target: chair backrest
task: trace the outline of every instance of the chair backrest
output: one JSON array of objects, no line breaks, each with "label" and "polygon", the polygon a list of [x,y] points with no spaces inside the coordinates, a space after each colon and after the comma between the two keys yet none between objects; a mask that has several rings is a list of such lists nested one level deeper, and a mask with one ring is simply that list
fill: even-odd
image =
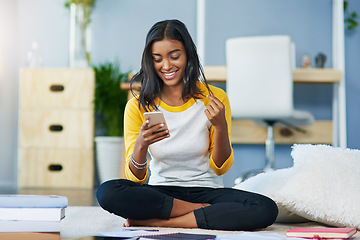
[{"label": "chair backrest", "polygon": [[226,89],[230,102],[232,114],[233,118],[262,119],[278,119],[290,116],[293,111],[293,91],[292,68],[292,49],[290,36],[258,36],[256,37],[247,37],[231,38],[226,41],[226,56],[227,74]]}]

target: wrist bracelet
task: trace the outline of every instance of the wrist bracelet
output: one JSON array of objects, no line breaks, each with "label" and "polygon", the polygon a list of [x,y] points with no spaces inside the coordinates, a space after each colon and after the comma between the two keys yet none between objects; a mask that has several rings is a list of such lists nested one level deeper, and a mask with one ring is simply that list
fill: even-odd
[{"label": "wrist bracelet", "polygon": [[147,165],[147,159],[144,163],[140,163],[136,162],[134,158],[133,159],[133,155],[132,153],[131,158],[132,162],[139,166],[143,166]]},{"label": "wrist bracelet", "polygon": [[135,168],[140,169],[138,170],[145,169],[147,168],[147,159],[144,163],[140,163],[136,162],[134,158],[133,159],[133,155],[132,154],[130,159]]}]

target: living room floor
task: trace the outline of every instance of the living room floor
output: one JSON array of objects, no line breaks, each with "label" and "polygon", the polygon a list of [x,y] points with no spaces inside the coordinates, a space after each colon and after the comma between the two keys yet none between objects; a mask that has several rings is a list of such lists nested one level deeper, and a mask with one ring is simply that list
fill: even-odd
[{"label": "living room floor", "polygon": [[[91,208],[91,212],[88,207],[94,206],[98,206],[98,204],[95,196],[96,188],[92,189],[4,189],[0,188],[0,194],[25,194],[48,195],[57,195],[66,196],[69,200],[67,216],[63,224],[63,229],[61,232],[61,239],[81,239],[94,240],[90,237],[82,237],[85,236],[92,236],[97,232],[121,231],[124,220],[99,208]],[[276,223],[271,226],[255,233],[268,234],[277,233],[284,236],[287,231],[293,228],[300,227],[323,227],[326,225],[314,222],[307,222],[303,223],[293,224]],[[218,234],[226,234],[222,232],[211,230],[192,229],[158,228],[162,231],[175,231],[201,234],[199,233]],[[360,239],[359,232],[354,239]],[[93,221],[90,219],[97,219],[97,221]],[[239,232],[228,232],[231,233],[241,233]]]}]

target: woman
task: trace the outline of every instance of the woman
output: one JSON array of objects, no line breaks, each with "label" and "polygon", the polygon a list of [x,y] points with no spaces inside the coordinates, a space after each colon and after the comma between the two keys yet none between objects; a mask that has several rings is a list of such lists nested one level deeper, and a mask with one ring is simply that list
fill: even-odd
[{"label": "woman", "polygon": [[[111,180],[102,184],[97,191],[97,198],[102,208],[127,219],[125,226],[145,226],[199,228],[223,230],[250,230],[267,227],[275,221],[278,211],[275,203],[269,198],[256,194],[223,187],[221,175],[227,172],[231,167],[234,159],[230,139],[231,117],[229,102],[224,90],[208,85],[204,77],[195,46],[184,24],[177,20],[166,20],[156,23],[148,32],[139,73],[134,76],[133,81],[141,81],[140,95],[128,102],[125,112],[125,121],[126,175],[127,179]],[[168,129],[160,131],[164,123],[149,127],[149,120],[144,117],[143,113],[148,111],[160,111],[164,114]],[[149,165],[150,175],[148,168],[147,155],[148,151],[152,157]]]}]

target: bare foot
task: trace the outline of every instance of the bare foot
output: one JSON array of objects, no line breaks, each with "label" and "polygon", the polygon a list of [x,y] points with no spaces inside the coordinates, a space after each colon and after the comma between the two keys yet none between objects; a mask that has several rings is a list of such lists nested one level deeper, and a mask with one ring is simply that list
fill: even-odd
[{"label": "bare foot", "polygon": [[131,226],[129,222],[129,219],[126,219],[125,224],[124,222],[123,227],[130,227]]},{"label": "bare foot", "polygon": [[137,226],[158,227],[171,227],[192,228],[198,228],[194,214],[192,212],[185,215],[173,218],[167,219],[157,219],[139,220],[127,219],[125,223],[124,222],[124,227]]},{"label": "bare foot", "polygon": [[[177,211],[173,209],[170,219],[157,219],[139,220],[127,219],[123,225],[123,227],[138,226],[161,227],[174,227],[193,228],[198,228],[196,221],[195,216],[192,210],[196,210],[197,209],[206,207],[212,205],[208,203],[191,203],[176,199],[174,199],[174,205],[176,205]],[[186,207],[186,210],[183,208],[182,207]]]}]

